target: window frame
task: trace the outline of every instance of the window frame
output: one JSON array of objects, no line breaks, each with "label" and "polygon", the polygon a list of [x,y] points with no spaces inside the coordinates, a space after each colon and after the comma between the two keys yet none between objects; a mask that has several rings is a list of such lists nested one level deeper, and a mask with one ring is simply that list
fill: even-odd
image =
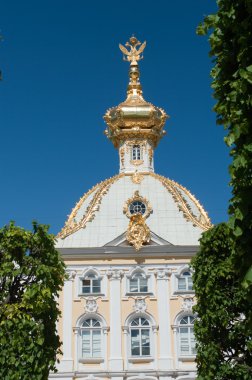
[{"label": "window frame", "polygon": [[[131,294],[147,294],[149,293],[149,289],[148,278],[143,272],[135,272],[128,280],[129,284],[128,285],[128,292]],[[138,290],[134,291],[131,290],[132,284],[131,282],[134,280],[137,280],[137,284],[136,285],[137,289]],[[141,287],[145,287],[148,289],[145,291],[141,290]],[[141,284],[141,280],[145,280],[145,285]]]},{"label": "window frame", "polygon": [[[103,295],[102,288],[102,276],[99,275],[96,271],[90,270],[87,272],[79,277],[79,296],[87,296],[85,297],[96,295]],[[86,285],[87,288],[89,286],[90,288],[90,292],[84,292],[83,289],[85,286],[84,284],[83,286],[83,282],[88,280],[90,281],[90,285]],[[93,281],[99,281],[99,290],[98,292],[94,292],[94,287],[97,287],[97,285],[93,285]],[[93,278],[89,278],[89,276],[94,276]]]},{"label": "window frame", "polygon": [[[76,349],[75,354],[75,359],[77,364],[78,370],[82,370],[84,368],[79,366],[82,364],[95,364],[102,365],[103,369],[107,360],[107,336],[109,329],[104,318],[100,314],[96,313],[85,313],[77,320],[76,327],[74,327],[75,335],[75,345]],[[100,337],[100,357],[91,357],[83,358],[82,353],[82,332],[85,328],[82,327],[85,321],[89,319],[97,320],[100,324],[100,328],[99,326],[101,332]]]},{"label": "window frame", "polygon": [[[137,358],[150,358],[151,356],[151,328],[150,321],[146,318],[142,316],[137,317],[133,318],[130,323],[129,326],[130,346],[130,357],[134,359]],[[132,354],[133,349],[134,349],[133,345],[132,344],[132,331],[138,331],[138,341],[139,345],[135,348],[139,348],[139,354],[136,355]],[[149,353],[147,354],[143,354],[143,349],[145,348],[143,342],[143,331],[148,331],[147,338],[149,341],[148,349],[149,347]],[[131,324],[137,320],[137,318],[139,323],[137,325],[133,326]],[[146,322],[149,324],[143,325],[144,322]],[[144,321],[142,324],[142,320],[144,320]]]},{"label": "window frame", "polygon": [[[132,216],[133,215],[139,214],[143,216],[147,213],[147,207],[145,203],[141,200],[137,200],[137,199],[131,202],[128,207],[129,214]],[[134,212],[134,208],[140,207],[141,211],[136,212]],[[144,211],[143,213],[142,211],[143,209]],[[133,212],[131,212],[132,210]]]},{"label": "window frame", "polygon": [[[174,294],[179,294],[183,293],[188,294],[194,294],[195,292],[193,288],[192,273],[191,269],[187,266],[185,267],[184,267],[178,272],[180,273],[175,274],[175,282],[174,286],[175,286]],[[179,283],[182,278],[185,282],[185,289],[179,289]],[[184,276],[184,273],[190,273],[190,275],[188,275]],[[190,290],[190,284],[192,288]]]},{"label": "window frame", "polygon": [[142,160],[142,156],[141,145],[139,144],[134,144],[133,146],[132,144],[131,155],[131,160],[134,161],[138,161]]},{"label": "window frame", "polygon": [[[139,296],[140,295],[150,295],[152,296],[154,294],[153,291],[152,274],[146,274],[146,271],[142,268],[137,266],[130,271],[130,273],[125,276],[125,280],[124,284],[125,294],[126,296],[133,295]],[[136,277],[137,275],[141,275],[147,282],[147,292],[132,292],[131,290],[130,283],[131,279],[134,279],[135,275]]]},{"label": "window frame", "polygon": [[[132,313],[127,317],[125,321],[125,325],[122,327],[124,334],[123,333],[124,338],[125,348],[125,357],[126,365],[128,369],[133,368],[132,364],[137,363],[152,363],[149,368],[154,369],[154,363],[157,353],[157,331],[158,327],[157,326],[154,318],[148,313],[140,311],[142,312],[136,312]],[[150,333],[149,337],[150,343],[150,355],[146,356],[131,356],[131,341],[130,326],[133,320],[140,317],[146,319],[149,323]]]},{"label": "window frame", "polygon": [[[85,318],[82,323],[80,327],[81,343],[81,355],[80,360],[85,361],[91,360],[94,359],[102,359],[102,324],[97,318],[93,317],[91,318]],[[84,344],[83,333],[85,331],[86,331],[90,334],[88,334],[89,338],[88,340],[89,344],[89,350],[90,356],[85,357],[84,353],[83,342]],[[99,332],[99,356],[94,356],[94,343],[95,345],[94,339],[95,333],[94,335],[95,330]],[[86,321],[89,321],[87,320],[92,321],[92,324],[89,326],[83,326]],[[97,327],[93,324],[93,320],[94,321],[99,324]]]},{"label": "window frame", "polygon": [[[178,334],[178,354],[179,358],[183,359],[184,358],[192,358],[196,357],[196,345],[194,332],[193,332],[195,317],[193,314],[183,314],[178,320],[178,324],[177,328]],[[181,329],[187,329],[188,353],[184,354],[181,349],[182,344],[181,343]],[[189,323],[181,324],[181,321],[186,318],[189,319],[193,318],[193,321]],[[192,343],[193,341],[194,345]],[[192,338],[193,335],[193,340]]]}]

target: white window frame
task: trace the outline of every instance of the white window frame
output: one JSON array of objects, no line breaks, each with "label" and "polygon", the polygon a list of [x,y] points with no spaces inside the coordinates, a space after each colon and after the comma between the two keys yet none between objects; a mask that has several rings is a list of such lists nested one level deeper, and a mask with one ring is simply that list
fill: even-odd
[{"label": "white window frame", "polygon": [[[188,317],[192,317],[195,321],[196,316],[193,313],[189,312],[182,312],[177,315],[177,316],[175,320],[175,323],[173,327],[175,334],[175,347],[177,360],[182,362],[185,361],[194,361],[196,356],[196,351],[194,354],[192,351],[192,347],[191,330],[194,326],[194,323],[190,324],[185,324],[181,325],[180,323],[182,319]],[[188,340],[189,350],[188,354],[183,354],[181,351],[181,340],[180,329],[182,328],[187,328],[189,329]],[[194,341],[195,343],[195,338]]]},{"label": "white window frame", "polygon": [[[132,320],[129,325],[130,339],[130,356],[133,358],[150,358],[151,356],[151,327],[149,319],[140,316],[136,316],[136,318],[132,319]],[[132,338],[131,333],[132,335],[132,330],[137,330],[139,334],[139,355],[136,355],[132,354]],[[143,354],[143,336],[142,331],[144,330],[148,330],[149,346],[149,354]],[[131,326],[134,321],[138,321],[139,324],[135,326]],[[145,320],[148,324],[144,325],[143,323],[142,325],[142,320],[144,324]]]},{"label": "white window frame", "polygon": [[[128,317],[125,322],[125,326],[123,326],[125,349],[126,356],[125,361],[126,370],[128,367],[128,363],[146,362],[146,363],[150,362],[156,363],[156,357],[157,335],[157,326],[152,316],[145,312],[137,312],[139,313],[134,313],[129,316]],[[138,356],[131,356],[131,324],[135,318],[145,318],[149,322],[149,326],[150,336],[149,335],[150,343],[150,355]]]},{"label": "white window frame", "polygon": [[[92,359],[101,359],[102,349],[102,329],[101,322],[96,318],[85,318],[80,328],[81,340],[81,359],[85,360]],[[89,351],[90,355],[85,357],[83,351],[83,346],[84,336],[83,332],[86,331],[90,334],[88,334],[88,338],[90,349]],[[98,356],[94,356],[94,341],[95,331],[99,331],[99,345],[100,355]],[[91,325],[89,326],[83,326],[86,321],[91,321]],[[93,323],[98,323],[99,325],[97,326]]]},{"label": "white window frame", "polygon": [[[80,317],[76,324],[76,327],[74,327],[75,337],[75,360],[77,364],[78,369],[81,369],[80,365],[87,364],[95,364],[100,365],[104,368],[107,361],[107,335],[109,328],[108,328],[104,319],[100,314],[96,313],[86,313]],[[101,338],[100,345],[101,343],[101,353],[100,357],[96,357],[82,358],[82,332],[84,328],[82,326],[85,320],[89,319],[93,319],[97,320],[100,324]]]},{"label": "white window frame", "polygon": [[133,146],[132,144],[131,157],[132,161],[138,161],[142,159],[141,149],[141,145],[139,144],[134,144]]},{"label": "white window frame", "polygon": [[[126,295],[153,295],[153,292],[151,279],[151,275],[146,273],[146,272],[142,267],[138,266],[132,269],[130,273],[126,275]],[[130,282],[132,278],[133,280],[136,275],[141,275],[147,282],[147,292],[131,292],[130,286]]]},{"label": "white window frame", "polygon": [[[139,200],[135,199],[137,200],[134,200],[130,203],[128,207],[129,209],[129,214],[132,215],[138,214],[145,215],[147,212],[147,207],[145,203],[143,201]],[[135,210],[134,209],[138,208],[139,208],[139,206],[141,211],[139,211],[135,212]],[[144,212],[142,212],[142,204],[144,207]],[[131,212],[131,210],[132,208],[135,208],[132,210],[133,212]]]},{"label": "white window frame", "polygon": [[[196,355],[195,343],[195,339],[193,331],[194,325],[194,323],[181,324],[181,321],[186,318],[193,318],[193,323],[195,319],[195,318],[193,315],[189,314],[180,318],[178,324],[178,335],[179,347],[178,345],[179,353],[179,357],[195,357]],[[188,349],[188,354],[183,354],[182,350],[181,349],[182,344],[181,343],[181,329],[184,329],[182,328],[187,329],[187,336],[189,351]],[[195,352],[193,352],[192,343],[193,341],[194,343],[194,350]],[[193,335],[193,340],[192,338]]]},{"label": "white window frame", "polygon": [[[129,278],[129,293],[134,294],[147,294],[149,289],[148,288],[148,279],[145,275],[144,273],[140,272],[135,272],[134,275]],[[132,291],[131,289],[132,285],[132,280],[136,280],[136,285],[137,289],[136,291]],[[147,288],[147,290],[145,291],[141,291],[141,287],[143,287],[143,286]],[[145,284],[143,285],[141,284],[141,280],[145,280]]]},{"label": "white window frame", "polygon": [[[192,276],[192,272],[188,265],[185,266],[184,265],[176,275],[175,273],[175,289],[174,293],[176,294],[177,293],[182,294],[180,293],[190,294],[194,294],[195,292],[193,288],[191,289],[189,289],[189,282],[188,280],[190,277],[191,281],[193,287]],[[185,279],[186,288],[184,289],[179,289],[179,280],[183,278],[184,279]],[[186,272],[190,272],[190,276],[184,276],[182,275]]]},{"label": "white window frame", "polygon": [[[102,276],[99,275],[98,271],[92,268],[88,268],[81,276],[79,276],[78,295],[81,296],[87,297],[91,296],[104,295],[103,290],[103,280]],[[95,276],[94,280],[99,280],[100,282],[100,290],[101,291],[97,292],[84,293],[82,289],[83,289],[83,281],[87,279],[89,279],[88,278],[90,274]],[[94,279],[90,279],[91,283],[91,289],[93,289],[92,283]]]}]

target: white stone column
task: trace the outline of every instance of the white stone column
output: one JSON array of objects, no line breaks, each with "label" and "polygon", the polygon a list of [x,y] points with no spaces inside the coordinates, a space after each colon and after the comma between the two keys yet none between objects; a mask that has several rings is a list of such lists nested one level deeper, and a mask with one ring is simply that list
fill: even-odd
[{"label": "white stone column", "polygon": [[72,319],[73,285],[74,277],[75,279],[76,272],[67,270],[68,279],[64,281],[63,298],[63,356],[60,363],[60,371],[73,371],[73,365],[72,342],[72,334],[73,330]]},{"label": "white stone column", "polygon": [[170,321],[169,298],[169,292],[168,281],[171,271],[167,269],[161,269],[156,271],[157,285],[157,301],[158,305],[159,331],[159,343],[160,341],[159,353],[158,366],[160,370],[168,370],[173,368],[173,362],[171,352],[171,326]]},{"label": "white stone column", "polygon": [[107,275],[110,281],[110,298],[109,296],[110,304],[110,346],[109,369],[115,371],[119,371],[123,369],[122,348],[122,335],[121,312],[121,279],[123,275],[123,271],[118,269],[108,270]]}]

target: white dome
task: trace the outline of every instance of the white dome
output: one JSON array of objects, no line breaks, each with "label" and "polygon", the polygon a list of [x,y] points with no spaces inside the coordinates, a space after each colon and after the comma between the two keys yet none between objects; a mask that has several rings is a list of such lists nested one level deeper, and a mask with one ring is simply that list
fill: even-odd
[{"label": "white dome", "polygon": [[62,230],[58,235],[56,248],[70,248],[101,247],[110,243],[125,233],[129,224],[129,219],[124,210],[128,200],[134,197],[135,192],[138,191],[140,197],[145,198],[145,202],[152,211],[146,219],[146,223],[150,229],[152,235],[161,240],[163,244],[182,245],[197,245],[202,232],[211,227],[211,223],[206,213],[201,205],[187,189],[175,182],[159,175],[152,173],[140,173],[140,184],[134,179],[134,175],[129,175],[122,173],[96,185],[81,198],[74,208],[65,225]]}]

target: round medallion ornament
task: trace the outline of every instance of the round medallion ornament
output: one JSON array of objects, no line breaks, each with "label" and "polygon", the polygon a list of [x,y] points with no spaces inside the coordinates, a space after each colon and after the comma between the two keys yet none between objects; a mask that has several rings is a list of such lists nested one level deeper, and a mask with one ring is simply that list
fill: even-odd
[{"label": "round medallion ornament", "polygon": [[149,216],[152,211],[152,208],[148,200],[140,195],[139,191],[135,191],[135,192],[132,198],[128,199],[125,203],[123,210],[123,211],[129,219],[130,218],[134,215],[140,215],[145,219]]},{"label": "round medallion ornament", "polygon": [[130,203],[129,207],[129,211],[132,215],[135,214],[140,214],[144,215],[146,211],[146,206],[143,202],[139,201],[132,201],[134,202]]}]

